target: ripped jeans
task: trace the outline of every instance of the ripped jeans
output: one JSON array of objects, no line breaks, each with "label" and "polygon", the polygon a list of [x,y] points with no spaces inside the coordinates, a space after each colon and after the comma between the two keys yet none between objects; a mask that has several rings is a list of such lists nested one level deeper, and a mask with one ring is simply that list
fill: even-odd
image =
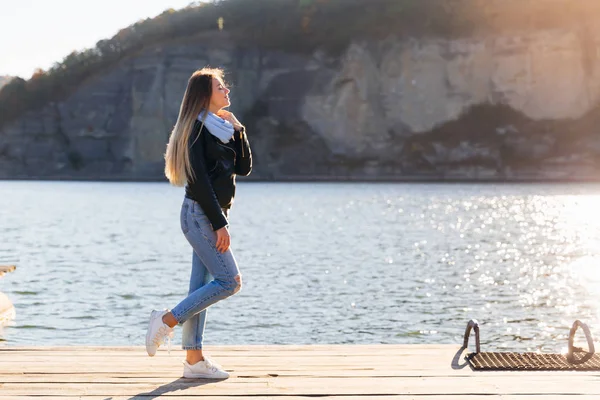
[{"label": "ripped jeans", "polygon": [[[191,199],[184,197],[180,216],[181,228],[186,238],[193,248],[192,261],[192,269],[188,296],[175,306],[171,311],[178,323],[183,325],[182,349],[187,350],[197,350],[202,349],[203,336],[205,327],[207,307],[236,293],[241,289],[241,276],[235,259],[230,247],[225,253],[220,253],[215,246],[217,237],[207,217],[198,203]],[[226,216],[228,209],[222,209]]]}]

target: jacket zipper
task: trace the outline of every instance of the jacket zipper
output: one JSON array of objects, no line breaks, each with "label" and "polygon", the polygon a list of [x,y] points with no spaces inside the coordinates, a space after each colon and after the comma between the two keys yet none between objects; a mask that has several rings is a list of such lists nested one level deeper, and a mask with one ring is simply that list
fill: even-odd
[{"label": "jacket zipper", "polygon": [[243,135],[245,135],[245,128],[244,130],[240,132],[240,143],[242,151],[242,157],[244,157],[244,150]]},{"label": "jacket zipper", "polygon": [[228,149],[234,152],[234,164],[235,162],[236,157],[237,159],[237,154],[234,149],[231,148],[222,144],[217,140],[217,144],[219,144],[219,145]]}]

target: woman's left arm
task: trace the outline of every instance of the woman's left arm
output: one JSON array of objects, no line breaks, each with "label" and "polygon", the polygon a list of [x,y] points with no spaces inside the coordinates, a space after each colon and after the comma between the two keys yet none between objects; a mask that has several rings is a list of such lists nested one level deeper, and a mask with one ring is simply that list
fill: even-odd
[{"label": "woman's left arm", "polygon": [[235,173],[238,175],[247,176],[251,173],[252,169],[252,156],[250,146],[245,131],[245,127],[241,126],[239,130],[237,128],[234,133],[234,138],[236,149],[236,153]]}]

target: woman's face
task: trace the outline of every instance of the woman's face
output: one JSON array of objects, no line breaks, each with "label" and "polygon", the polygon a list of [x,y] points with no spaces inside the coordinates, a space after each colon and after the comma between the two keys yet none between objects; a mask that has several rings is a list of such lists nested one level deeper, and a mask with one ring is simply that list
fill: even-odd
[{"label": "woman's face", "polygon": [[230,106],[230,100],[228,95],[230,91],[223,83],[219,78],[212,78],[212,94],[210,102],[210,110],[219,110],[226,107]]}]

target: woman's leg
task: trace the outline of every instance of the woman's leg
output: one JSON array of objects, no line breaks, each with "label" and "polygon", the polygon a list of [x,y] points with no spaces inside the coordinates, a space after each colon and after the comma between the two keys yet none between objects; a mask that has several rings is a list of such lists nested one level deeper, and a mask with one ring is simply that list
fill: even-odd
[{"label": "woman's leg", "polygon": [[[205,327],[207,309],[206,309],[192,317],[183,323],[182,348],[187,351],[187,355],[186,359],[189,364],[193,364],[204,359],[202,352],[203,335]],[[188,295],[209,282],[212,278],[197,254],[192,250],[192,269]]]},{"label": "woman's leg", "polygon": [[216,247],[216,235],[207,217],[202,210],[199,204],[192,200],[186,199],[188,205],[185,209],[185,216],[182,221],[182,227],[186,238],[205,267],[213,277],[211,281],[191,293],[165,316],[164,321],[170,326],[175,321],[183,323],[213,304],[238,292],[241,288],[241,276],[231,248],[224,253],[220,253]]}]

